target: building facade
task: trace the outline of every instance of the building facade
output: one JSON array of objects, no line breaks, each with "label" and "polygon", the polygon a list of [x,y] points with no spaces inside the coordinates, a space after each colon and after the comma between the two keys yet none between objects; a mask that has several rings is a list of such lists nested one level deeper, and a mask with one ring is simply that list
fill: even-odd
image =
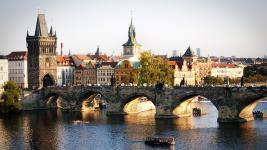
[{"label": "building facade", "polygon": [[125,60],[121,61],[116,65],[115,70],[115,75],[116,85],[127,84],[132,83],[133,81],[132,77],[133,78],[134,77],[133,74],[135,70],[139,67],[140,63],[141,62],[136,61]]},{"label": "building facade", "polygon": [[57,56],[57,85],[60,86],[72,86],[74,83],[74,76],[75,66],[71,56]]},{"label": "building facade", "polygon": [[8,80],[8,59],[4,56],[0,56],[0,95],[2,94],[3,90],[3,86]]},{"label": "building facade", "polygon": [[243,75],[243,71],[244,67],[243,66],[239,66],[234,64],[227,64],[213,63],[212,66],[211,72],[211,76],[218,77],[222,77],[222,78],[226,77],[231,78],[241,78]]},{"label": "building facade", "polygon": [[35,33],[32,37],[27,31],[27,37],[26,37],[28,52],[28,74],[29,88],[32,89],[40,88],[41,87],[52,86],[56,84],[57,72],[56,50],[57,46],[57,39],[56,32],[54,32],[52,26],[51,26],[49,34],[44,14],[38,14],[35,32]]},{"label": "building facade", "polygon": [[74,62],[75,66],[74,77],[74,85],[93,85],[97,83],[97,76],[96,69],[96,65],[93,61],[92,63],[92,59],[85,55],[73,55],[72,58]]},{"label": "building facade", "polygon": [[113,76],[115,79],[115,67],[117,64],[117,62],[102,62],[100,66],[97,67],[97,84],[102,85],[111,85],[111,82]]},{"label": "building facade", "polygon": [[90,62],[91,63],[89,63],[84,66],[85,65],[81,65],[75,68],[74,75],[74,85],[78,86],[81,85],[93,85],[97,84],[97,76],[95,64],[94,64]]},{"label": "building facade", "polygon": [[17,52],[12,52],[6,57],[8,57],[9,79],[10,81],[14,81],[19,86],[17,87],[24,88],[28,88],[28,77],[27,60],[27,52],[25,51],[15,51]]},{"label": "building facade", "polygon": [[176,64],[175,63],[174,72],[174,78],[173,83],[174,81],[173,85],[176,86],[180,86],[183,79],[184,81],[184,85],[197,85],[199,84],[198,73],[197,69],[193,68],[187,64],[187,63],[184,59],[183,61]]}]

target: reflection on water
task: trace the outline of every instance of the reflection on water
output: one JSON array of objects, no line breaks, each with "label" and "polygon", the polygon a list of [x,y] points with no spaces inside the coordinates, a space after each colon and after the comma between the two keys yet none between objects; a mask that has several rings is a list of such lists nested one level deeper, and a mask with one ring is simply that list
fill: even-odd
[{"label": "reflection on water", "polygon": [[[134,114],[123,116],[118,116],[106,117],[106,111],[70,112],[62,112],[61,110],[35,111],[27,112],[17,115],[0,115],[0,148],[3,149],[153,149],[143,143],[146,136],[174,136],[176,141],[175,149],[261,149],[267,146],[267,142],[266,138],[267,134],[267,120],[260,121],[260,120],[243,123],[223,124],[217,123],[217,109],[210,103],[197,102],[194,105],[208,112],[208,114],[200,117],[192,117],[173,119],[155,119],[154,115],[156,111],[143,112],[139,114]],[[259,103],[255,109],[267,112],[267,103]],[[72,124],[72,120],[79,120],[89,122],[89,123]]]}]

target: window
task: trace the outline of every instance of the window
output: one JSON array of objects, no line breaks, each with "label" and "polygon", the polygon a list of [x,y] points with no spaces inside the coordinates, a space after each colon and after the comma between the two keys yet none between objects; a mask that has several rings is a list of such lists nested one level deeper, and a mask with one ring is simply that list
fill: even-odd
[{"label": "window", "polygon": [[50,62],[49,58],[46,58],[45,61],[46,67],[49,68],[50,66]]}]

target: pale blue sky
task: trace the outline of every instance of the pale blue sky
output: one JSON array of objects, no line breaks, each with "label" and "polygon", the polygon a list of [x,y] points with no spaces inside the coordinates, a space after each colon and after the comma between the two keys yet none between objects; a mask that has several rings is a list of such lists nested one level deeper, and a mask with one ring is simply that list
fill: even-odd
[{"label": "pale blue sky", "polygon": [[127,32],[130,21],[131,9],[133,12],[133,21],[136,28],[138,42],[143,45],[143,49],[151,50],[156,53],[163,54],[171,54],[174,49],[178,50],[183,53],[190,44],[193,49],[201,47],[201,53],[205,56],[209,55],[226,56],[230,56],[234,55],[244,57],[261,57],[267,53],[267,0],[145,0],[42,0],[2,0],[0,3],[0,54],[6,54],[12,51],[19,50],[26,50],[26,39],[25,39],[27,28],[29,28],[30,35],[34,33],[38,8],[45,11],[48,27],[52,24],[58,35],[58,51],[60,42],[64,42],[64,53],[71,49],[72,53],[84,53],[95,52],[97,45],[100,45],[101,51],[110,54],[113,50],[117,55],[122,52],[122,44],[127,41]]}]

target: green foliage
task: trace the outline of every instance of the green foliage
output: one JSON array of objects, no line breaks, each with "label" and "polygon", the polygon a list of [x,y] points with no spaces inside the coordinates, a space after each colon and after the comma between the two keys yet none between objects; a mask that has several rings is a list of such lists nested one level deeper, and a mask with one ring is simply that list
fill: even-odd
[{"label": "green foliage", "polygon": [[257,74],[258,75],[250,76],[249,76],[244,79],[245,81],[245,83],[250,83],[263,82],[267,82],[267,76],[265,76]]},{"label": "green foliage", "polygon": [[22,108],[20,103],[19,102],[20,92],[19,94],[19,89],[16,84],[16,83],[12,81],[8,81],[4,86],[4,91],[2,95],[2,99],[5,101],[1,104],[1,111],[6,113],[7,112],[16,112],[20,110],[22,109],[20,108]]},{"label": "green foliage", "polygon": [[204,78],[204,83],[208,85],[212,85],[210,84],[216,85],[220,85],[224,84],[224,79],[220,77],[207,76],[205,77]]},{"label": "green foliage", "polygon": [[248,66],[244,68],[244,76],[246,77],[258,75],[265,76],[267,76],[267,69],[262,68],[258,68],[254,65],[250,66]]},{"label": "green foliage", "polygon": [[248,66],[244,68],[244,75],[245,79],[244,79],[246,83],[250,83],[263,82],[267,82],[267,69],[262,68],[258,68],[254,65],[250,66]]},{"label": "green foliage", "polygon": [[173,70],[168,64],[168,60],[166,60],[160,57],[157,57],[152,54],[148,52],[142,52],[140,58],[140,65],[137,71],[138,77],[139,78],[135,78],[135,80],[138,79],[138,84],[140,85],[145,83],[149,84],[154,85],[158,82],[161,82],[170,85],[172,84],[173,74]]}]

